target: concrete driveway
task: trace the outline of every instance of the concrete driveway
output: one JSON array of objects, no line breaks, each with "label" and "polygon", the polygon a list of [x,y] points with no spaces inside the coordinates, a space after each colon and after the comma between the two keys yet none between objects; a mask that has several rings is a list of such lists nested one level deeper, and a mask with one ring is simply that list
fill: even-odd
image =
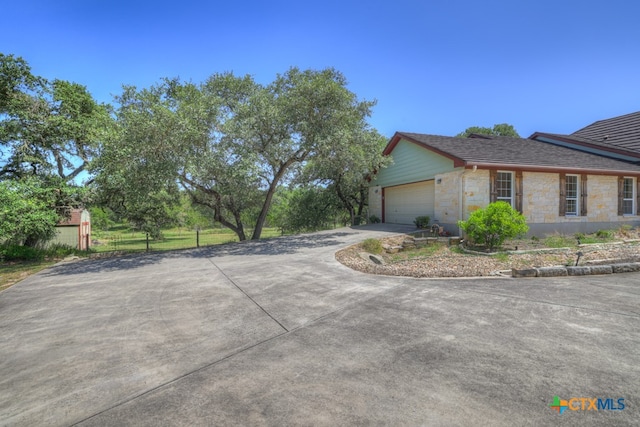
[{"label": "concrete driveway", "polygon": [[[351,271],[334,260],[335,250],[368,237],[387,235],[407,229],[378,226],[333,231],[204,249],[77,262],[48,269],[0,293],[0,425],[150,425],[488,425],[636,425],[640,415],[640,277],[637,273],[548,279],[491,279],[435,280],[374,276]],[[561,414],[550,408],[555,395],[568,402],[571,398],[612,399],[605,410],[580,410],[581,399]]]}]

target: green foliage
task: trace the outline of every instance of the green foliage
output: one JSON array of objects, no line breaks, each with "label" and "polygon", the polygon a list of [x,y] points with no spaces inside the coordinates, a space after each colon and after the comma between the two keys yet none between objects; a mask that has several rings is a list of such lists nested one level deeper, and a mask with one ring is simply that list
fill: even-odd
[{"label": "green foliage", "polygon": [[490,135],[501,136],[514,137],[519,138],[520,136],[512,125],[504,123],[502,124],[496,124],[492,127],[494,128],[473,126],[468,128],[464,131],[456,135],[456,137],[467,137],[472,134],[477,134]]},{"label": "green foliage", "polygon": [[17,181],[0,181],[0,199],[2,203],[0,207],[0,235],[3,241],[19,245],[35,246],[50,239],[55,234],[55,227],[60,217],[56,210],[56,197],[61,192],[56,192],[54,188],[45,186],[38,178],[27,178]]},{"label": "green foliage", "polygon": [[529,228],[523,215],[512,208],[510,204],[501,201],[489,204],[486,208],[475,210],[468,220],[458,222],[459,227],[464,230],[470,240],[475,244],[484,245],[491,251],[502,244],[505,239],[517,237],[527,232]]},{"label": "green foliage", "polygon": [[278,192],[273,204],[269,219],[270,224],[276,226],[286,233],[294,233],[308,231],[312,231],[329,228],[336,220],[340,213],[340,203],[333,192],[325,188],[309,186],[292,189],[283,189]]},{"label": "green foliage", "polygon": [[379,254],[381,253],[383,249],[380,240],[373,238],[368,238],[362,242],[362,246],[365,251],[372,254]]},{"label": "green foliage", "polygon": [[[158,85],[144,90],[128,87],[117,100],[120,106],[116,112],[117,125],[106,140],[101,156],[93,165],[101,202],[134,222],[153,226],[170,209],[158,210],[151,215],[145,204],[152,194],[156,197],[166,194],[179,198],[172,188],[178,182],[195,203],[209,208],[214,220],[233,230],[242,241],[247,238],[245,231],[247,224],[254,226],[251,238],[259,238],[277,190],[285,184],[307,184],[309,179],[301,179],[303,166],[322,162],[324,158],[346,156],[353,150],[367,151],[360,147],[359,141],[381,141],[368,127],[366,121],[374,102],[360,101],[347,89],[345,77],[334,69],[302,71],[292,68],[267,85],[258,84],[251,76],[238,77],[229,73],[213,75],[202,84],[185,83],[175,79],[165,79]],[[358,165],[357,172],[361,175],[371,170]],[[171,208],[170,199],[162,197],[166,207]]]},{"label": "green foliage", "polygon": [[97,207],[92,207],[89,209],[91,217],[91,226],[94,231],[107,231],[116,224],[113,212],[107,207],[103,208]]},{"label": "green foliage", "polygon": [[56,79],[52,81],[33,75],[29,66],[22,58],[0,53],[0,143],[5,149],[3,160],[5,164],[0,165],[0,179],[19,178],[29,175],[48,175],[55,174],[66,182],[70,182],[87,167],[88,163],[98,150],[101,137],[111,120],[107,106],[97,104],[85,87],[78,84]]},{"label": "green foliage", "polygon": [[614,237],[615,233],[613,230],[597,230],[596,233],[596,237],[600,238],[601,239],[611,239]]},{"label": "green foliage", "polygon": [[0,246],[0,261],[39,261],[43,260],[45,256],[45,252],[41,249],[19,245],[12,244]]},{"label": "green foliage", "polygon": [[561,248],[573,246],[576,242],[576,241],[566,236],[562,235],[554,235],[544,238],[544,245],[550,248]]},{"label": "green foliage", "polygon": [[60,244],[55,244],[45,248],[38,248],[20,245],[10,244],[0,245],[0,261],[41,261],[46,258],[53,259],[60,259],[70,255],[86,256],[86,252],[77,249],[68,245]]},{"label": "green foliage", "polygon": [[428,228],[429,223],[430,221],[430,217],[428,216],[419,216],[415,218],[414,223],[415,224],[417,228],[423,229]]},{"label": "green foliage", "polygon": [[375,224],[380,223],[381,223],[381,219],[375,215],[370,215],[369,218],[369,223]]}]

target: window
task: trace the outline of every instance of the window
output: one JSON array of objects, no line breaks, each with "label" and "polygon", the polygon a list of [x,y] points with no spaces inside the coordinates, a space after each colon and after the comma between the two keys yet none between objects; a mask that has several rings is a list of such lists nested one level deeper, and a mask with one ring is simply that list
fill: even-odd
[{"label": "window", "polygon": [[566,175],[565,180],[565,199],[566,197],[565,214],[567,216],[578,216],[579,185],[579,180],[577,175]]},{"label": "window", "polygon": [[634,215],[635,213],[634,205],[635,195],[635,178],[624,177],[622,181],[622,215]]},{"label": "window", "polygon": [[508,203],[513,206],[513,174],[510,172],[497,172],[496,183],[497,201],[503,201]]},{"label": "window", "polygon": [[523,186],[522,171],[509,172],[505,171],[490,170],[490,202],[503,201],[508,203],[516,210],[522,214],[522,202]]},{"label": "window", "polygon": [[560,186],[559,189],[559,216],[587,216],[587,174],[577,175],[567,175],[560,172],[559,179]]}]

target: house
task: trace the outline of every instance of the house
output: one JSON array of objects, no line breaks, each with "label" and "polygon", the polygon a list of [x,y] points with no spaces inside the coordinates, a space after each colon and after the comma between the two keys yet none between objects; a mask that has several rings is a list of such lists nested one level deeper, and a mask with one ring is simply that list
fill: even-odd
[{"label": "house", "polygon": [[369,187],[369,212],[388,223],[412,224],[416,216],[427,215],[436,223],[453,233],[459,232],[457,221],[467,219],[471,212],[492,202],[501,200],[509,203],[526,217],[532,235],[542,235],[554,232],[569,233],[586,232],[617,227],[623,224],[640,225],[640,163],[640,151],[636,152],[633,144],[615,146],[593,144],[587,146],[583,134],[563,137],[539,133],[532,139],[477,135],[461,138],[402,132],[395,133],[383,152],[393,157],[394,164],[377,172]]},{"label": "house", "polygon": [[59,222],[56,227],[56,234],[53,239],[48,242],[48,245],[57,244],[62,244],[74,247],[80,250],[88,250],[90,247],[91,224],[89,211],[82,209],[72,209],[69,217]]}]

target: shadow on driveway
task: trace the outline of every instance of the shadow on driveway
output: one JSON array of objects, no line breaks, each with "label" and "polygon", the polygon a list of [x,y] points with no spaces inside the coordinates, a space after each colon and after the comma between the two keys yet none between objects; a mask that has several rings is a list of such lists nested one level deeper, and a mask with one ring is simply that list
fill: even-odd
[{"label": "shadow on driveway", "polygon": [[370,233],[386,232],[394,234],[414,230],[411,226],[392,224],[369,224],[371,225],[344,228],[345,231],[331,230],[299,235],[277,237],[260,240],[251,240],[197,248],[170,251],[130,254],[100,259],[82,260],[78,262],[59,264],[41,273],[40,276],[50,276],[107,272],[134,269],[150,265],[158,264],[166,260],[185,258],[205,259],[223,256],[266,256],[294,254],[304,250],[336,246],[336,251],[341,247],[350,244],[345,237],[363,235],[362,240]]}]

